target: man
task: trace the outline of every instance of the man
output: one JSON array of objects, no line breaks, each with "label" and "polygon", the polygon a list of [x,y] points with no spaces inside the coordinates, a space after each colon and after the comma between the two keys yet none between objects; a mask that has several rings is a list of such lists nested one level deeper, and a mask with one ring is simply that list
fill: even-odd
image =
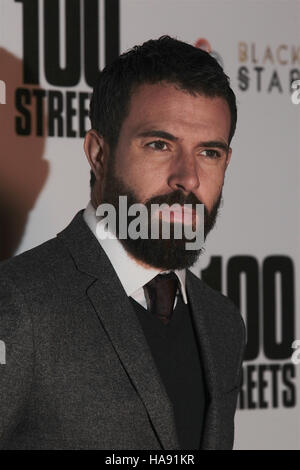
[{"label": "man", "polygon": [[[236,107],[235,98],[223,70],[209,54],[172,38],[162,37],[132,49],[102,71],[94,88],[90,113],[92,128],[86,135],[84,149],[91,167],[91,200],[86,209],[78,212],[68,227],[51,240],[0,265],[0,312],[1,340],[6,344],[6,364],[0,366],[0,444],[4,449],[233,449],[234,421],[245,342],[245,326],[239,313],[230,300],[207,286],[187,269],[197,260],[202,248],[186,250],[187,237],[151,238],[121,237],[119,223],[125,217],[118,196],[126,197],[128,207],[140,202],[148,209],[156,203],[179,204],[169,220],[169,226],[195,227],[199,221],[198,204],[204,204],[205,237],[213,227],[220,202],[225,172],[231,157],[230,143],[236,126]],[[97,212],[105,202],[116,209],[117,224],[108,228],[111,237],[99,236],[105,217]],[[156,217],[161,228],[170,214],[166,209],[148,216],[150,225]]]}]

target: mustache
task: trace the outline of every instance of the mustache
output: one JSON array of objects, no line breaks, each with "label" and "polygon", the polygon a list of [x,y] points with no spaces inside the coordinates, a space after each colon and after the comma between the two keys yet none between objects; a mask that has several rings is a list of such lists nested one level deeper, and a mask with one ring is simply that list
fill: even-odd
[{"label": "mustache", "polygon": [[[181,205],[188,204],[192,205],[192,208],[195,209],[197,204],[203,204],[201,200],[196,197],[194,193],[190,193],[186,196],[181,190],[177,190],[170,193],[164,195],[160,195],[150,198],[144,203],[148,210],[152,204],[162,204],[164,203],[170,206],[174,204],[179,204]],[[207,210],[204,204],[204,211]]]}]

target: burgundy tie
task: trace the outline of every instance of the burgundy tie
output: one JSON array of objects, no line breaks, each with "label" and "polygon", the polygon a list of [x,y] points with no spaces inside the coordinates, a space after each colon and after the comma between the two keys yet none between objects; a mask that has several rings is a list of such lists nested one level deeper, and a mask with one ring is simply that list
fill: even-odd
[{"label": "burgundy tie", "polygon": [[147,301],[148,310],[165,324],[168,324],[172,315],[174,302],[178,286],[178,278],[174,272],[171,272],[167,274],[159,274],[153,279],[147,283],[144,287],[145,296]]}]

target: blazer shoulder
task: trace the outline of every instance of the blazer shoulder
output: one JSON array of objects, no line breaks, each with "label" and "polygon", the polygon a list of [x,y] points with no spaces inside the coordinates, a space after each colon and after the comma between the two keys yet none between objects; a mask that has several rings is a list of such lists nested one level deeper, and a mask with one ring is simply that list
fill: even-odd
[{"label": "blazer shoulder", "polygon": [[[64,239],[72,238],[78,242],[78,252],[82,248],[81,245],[85,242],[89,242],[90,231],[82,218],[83,208],[75,215],[69,225],[60,232],[54,237],[42,243],[37,246],[4,261],[0,262],[0,276],[11,276],[15,280],[25,280],[26,278],[38,281],[42,278],[54,277],[56,275],[69,273],[74,267],[74,262],[67,244],[64,243]],[[84,234],[85,238],[81,235]]]},{"label": "blazer shoulder", "polygon": [[0,262],[0,276],[13,276],[13,278],[18,277],[18,273],[27,274],[27,275],[35,271],[35,269],[39,270],[38,268],[45,270],[46,266],[48,267],[53,264],[65,253],[62,252],[66,251],[56,237],[54,237],[43,243],[20,254],[19,254]]},{"label": "blazer shoulder", "polygon": [[82,218],[82,210],[80,210],[66,228],[54,237],[35,247],[0,263],[0,280],[12,281],[14,285],[24,296],[31,311],[39,314],[43,311],[51,312],[55,308],[59,309],[62,304],[71,302],[75,303],[86,297],[87,288],[96,277],[85,272],[78,266],[78,259],[87,259],[87,265],[94,263],[98,267],[95,257],[100,245]]},{"label": "blazer shoulder", "polygon": [[193,273],[189,269],[188,271],[190,280],[199,291],[199,294],[205,303],[208,311],[212,313],[223,321],[227,320],[229,323],[233,324],[236,331],[241,338],[242,336],[242,343],[245,343],[246,339],[246,326],[240,311],[233,301],[228,297],[219,291],[211,287],[205,282],[199,278]]},{"label": "blazer shoulder", "polygon": [[198,285],[199,291],[203,297],[218,309],[224,310],[224,308],[230,313],[236,315],[240,315],[240,312],[234,302],[228,297],[219,291],[213,288],[189,270],[189,275],[193,283]]},{"label": "blazer shoulder", "polygon": [[44,298],[44,300],[49,299],[50,292],[55,292],[59,287],[64,279],[68,279],[68,276],[73,268],[73,262],[66,247],[56,238],[53,238],[33,248],[0,263],[0,280],[2,280],[2,287],[11,281],[16,288],[27,298],[30,303],[34,297]]}]

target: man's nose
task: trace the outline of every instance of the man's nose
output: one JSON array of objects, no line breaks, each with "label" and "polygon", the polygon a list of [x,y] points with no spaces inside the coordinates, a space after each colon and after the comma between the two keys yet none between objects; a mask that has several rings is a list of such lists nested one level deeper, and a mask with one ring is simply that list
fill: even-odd
[{"label": "man's nose", "polygon": [[174,160],[172,163],[168,180],[168,183],[172,190],[176,190],[180,189],[185,192],[189,193],[196,190],[199,187],[200,183],[198,171],[197,164],[195,156],[187,153],[182,152],[181,154],[174,158]]}]

